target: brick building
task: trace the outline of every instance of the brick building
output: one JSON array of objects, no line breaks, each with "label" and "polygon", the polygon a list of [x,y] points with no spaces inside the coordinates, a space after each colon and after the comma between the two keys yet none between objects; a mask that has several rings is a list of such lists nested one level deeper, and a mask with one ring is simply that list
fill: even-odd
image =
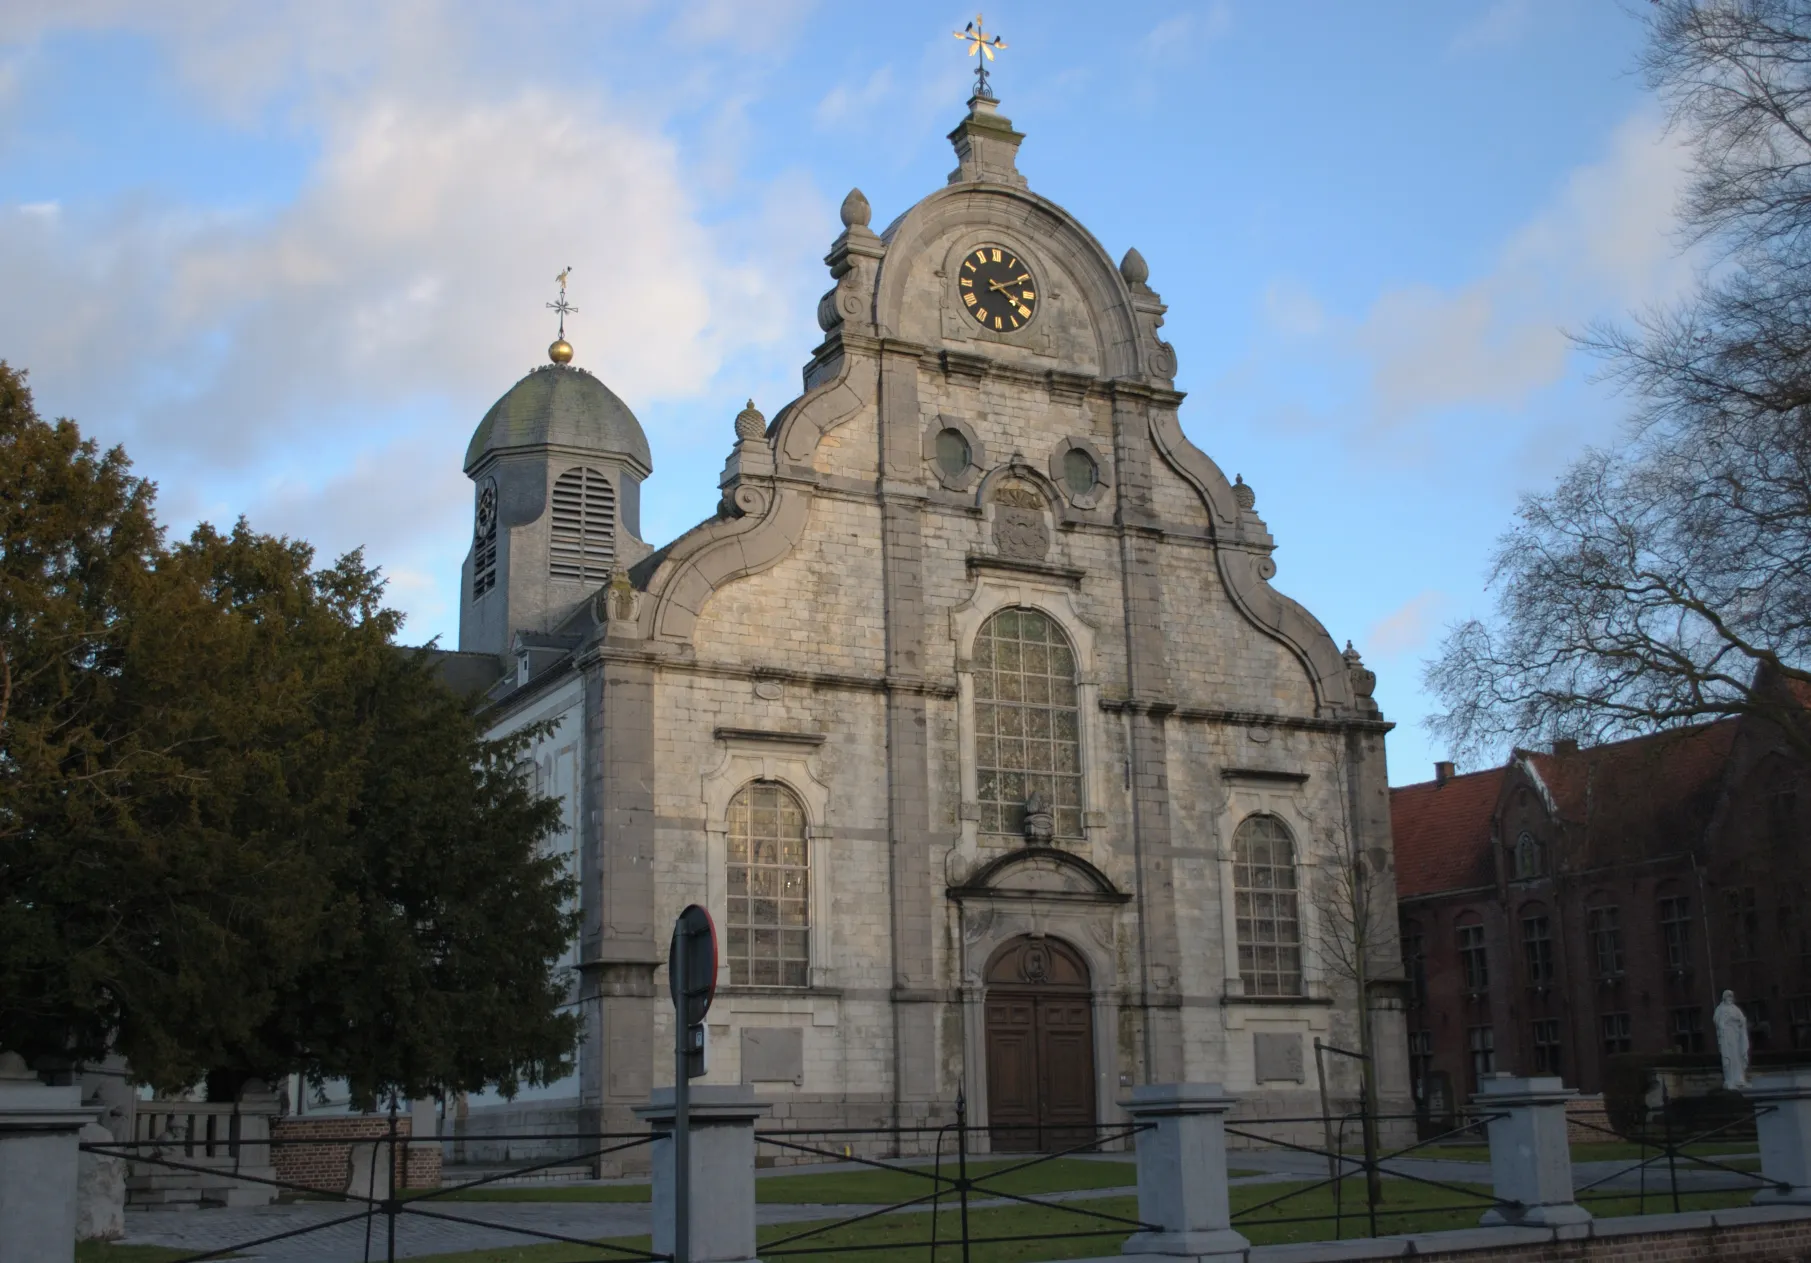
[{"label": "brick building", "polygon": [[[1015,161],[1022,138],[990,98],[977,97],[951,135],[958,165],[947,181],[877,232],[859,190],[845,199],[801,394],[766,418],[753,407],[720,421],[727,459],[716,514],[663,546],[640,539],[639,492],[654,463],[636,417],[561,344],[484,416],[464,457],[475,500],[458,651],[444,665],[485,697],[495,732],[550,721],[530,753],[542,787],[568,807],[560,842],[581,878],[583,929],[569,959],[588,1034],[570,1077],[509,1104],[471,1101],[454,1129],[637,1125],[630,1114],[672,1070],[664,962],[674,914],[693,901],[709,907],[721,932],[723,986],[709,1019],[711,1082],[754,1083],[787,1120],[865,1126],[949,1119],[959,1091],[998,1143],[1037,1144],[1039,1130],[1114,1120],[1122,1087],[1143,1081],[1216,1080],[1299,1114],[1316,1107],[1311,1038],[1353,1045],[1359,999],[1318,952],[1314,895],[1330,859],[1357,848],[1388,874],[1386,732],[1368,670],[1304,609],[1272,587],[1274,542],[1246,486],[1185,437],[1160,298],[1136,249],[1114,257],[1060,206],[1030,190]],[[1385,1097],[1407,1103],[1399,1008],[1379,994]],[[1393,975],[1396,944],[1387,942],[1373,968]]]},{"label": "brick building", "polygon": [[1731,988],[1749,1015],[1756,1051],[1811,1047],[1811,917],[1805,808],[1811,797],[1802,765],[1763,720],[1733,719],[1581,750],[1564,742],[1548,753],[1518,751],[1504,766],[1460,776],[1441,763],[1434,780],[1392,790],[1402,944],[1410,995],[1407,1025],[1412,1078],[1419,1102],[1436,1117],[1465,1102],[1486,1073],[1557,1074],[1584,1091],[1600,1091],[1605,1060],[1610,1054],[1716,1050],[1709,1017],[1722,989]]}]

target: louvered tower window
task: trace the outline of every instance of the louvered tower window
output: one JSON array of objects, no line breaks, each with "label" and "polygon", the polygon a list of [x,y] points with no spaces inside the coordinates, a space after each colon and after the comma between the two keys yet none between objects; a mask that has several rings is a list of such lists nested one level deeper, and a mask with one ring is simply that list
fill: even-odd
[{"label": "louvered tower window", "polygon": [[550,553],[550,575],[557,580],[602,583],[608,579],[615,562],[614,535],[616,505],[614,488],[602,472],[582,466],[563,473],[554,484],[552,499],[552,527]]}]

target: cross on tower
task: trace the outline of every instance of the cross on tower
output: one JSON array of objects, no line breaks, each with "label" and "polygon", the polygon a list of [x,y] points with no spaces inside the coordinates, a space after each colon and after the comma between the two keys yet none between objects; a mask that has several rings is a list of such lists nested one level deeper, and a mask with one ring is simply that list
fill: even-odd
[{"label": "cross on tower", "polygon": [[977,55],[975,96],[988,100],[995,100],[989,86],[986,62],[995,59],[996,50],[1003,50],[1008,46],[1000,36],[987,34],[984,29],[982,15],[977,13],[976,18],[965,26],[964,31],[953,33],[954,37],[968,42],[967,55],[973,56]]},{"label": "cross on tower", "polygon": [[566,290],[567,280],[572,269],[569,264],[555,279],[560,288],[559,296],[556,301],[545,304],[547,308],[556,311],[559,316],[559,327],[558,336],[560,340],[564,341],[564,315],[571,313],[576,313],[578,309],[569,305],[566,298]]}]

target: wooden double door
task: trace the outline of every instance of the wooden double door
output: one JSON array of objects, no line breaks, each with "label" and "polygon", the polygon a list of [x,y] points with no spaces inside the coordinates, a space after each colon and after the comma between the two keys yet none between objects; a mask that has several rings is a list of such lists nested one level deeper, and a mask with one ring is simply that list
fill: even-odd
[{"label": "wooden double door", "polygon": [[1025,937],[1011,941],[998,951],[988,967],[985,1006],[989,1127],[994,1151],[1049,1151],[1088,1143],[1095,1134],[1095,1080],[1091,990],[1086,964],[1075,950],[1057,939]]}]

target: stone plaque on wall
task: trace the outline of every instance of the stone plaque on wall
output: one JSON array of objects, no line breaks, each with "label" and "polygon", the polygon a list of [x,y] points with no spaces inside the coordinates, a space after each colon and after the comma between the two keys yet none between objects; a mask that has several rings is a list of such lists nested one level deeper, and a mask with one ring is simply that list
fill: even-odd
[{"label": "stone plaque on wall", "polygon": [[1262,1083],[1269,1081],[1284,1081],[1305,1082],[1304,1061],[1301,1036],[1296,1033],[1254,1033],[1256,1081]]},{"label": "stone plaque on wall", "polygon": [[745,1084],[779,1081],[802,1085],[803,1067],[802,1030],[798,1028],[743,1028],[741,1032],[741,1081]]}]

